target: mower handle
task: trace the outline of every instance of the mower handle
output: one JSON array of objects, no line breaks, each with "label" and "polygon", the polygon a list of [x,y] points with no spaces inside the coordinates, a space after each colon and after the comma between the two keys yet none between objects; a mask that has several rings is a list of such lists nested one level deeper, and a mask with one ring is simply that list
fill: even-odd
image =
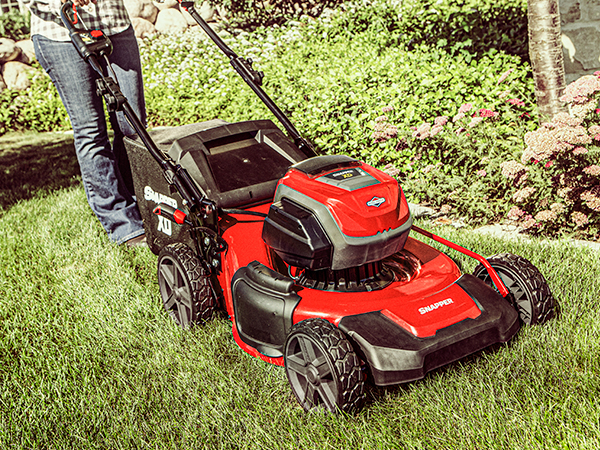
[{"label": "mower handle", "polygon": [[[77,28],[76,24],[78,21],[76,17],[77,12],[74,4],[70,1],[66,1],[62,6],[60,10],[60,16],[68,31],[71,39],[77,50],[83,59],[88,62],[92,56],[101,57],[110,55],[113,50],[112,44],[108,37],[100,30],[89,30],[85,28]],[[71,18],[70,11],[71,9],[75,15],[75,19]],[[92,64],[97,61],[91,61]]]},{"label": "mower handle", "polygon": [[112,51],[112,45],[108,37],[100,30],[89,30],[76,27],[76,21],[71,18],[69,10],[77,11],[72,2],[68,0],[62,5],[60,12],[62,20],[69,32],[70,38],[83,59],[90,64],[100,77],[96,81],[98,94],[103,97],[110,112],[121,110],[148,150],[160,166],[168,183],[176,188],[190,209],[207,210],[216,208],[212,202],[206,198],[205,193],[200,190],[182,165],[177,164],[166,154],[158,148],[150,136],[145,127],[121,91],[117,81],[110,77],[106,76],[98,58],[103,57],[106,61],[106,65],[110,69],[108,58]]},{"label": "mower handle", "polygon": [[252,60],[242,58],[235,53],[206,22],[195,9],[194,1],[182,0],[178,0],[182,8],[187,11],[226,56],[230,58],[230,63],[236,71],[273,114],[282,125],[293,140],[295,145],[308,157],[317,156],[313,146],[309,141],[302,137],[295,127],[288,118],[268,95],[264,91],[261,86],[264,73],[252,69]]}]

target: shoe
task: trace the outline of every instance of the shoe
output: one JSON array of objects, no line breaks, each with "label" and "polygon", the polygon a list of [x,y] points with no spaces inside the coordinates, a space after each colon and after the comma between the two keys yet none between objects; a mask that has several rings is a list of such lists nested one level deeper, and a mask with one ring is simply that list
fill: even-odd
[{"label": "shoe", "polygon": [[145,234],[141,234],[143,235],[138,236],[127,241],[125,243],[129,248],[142,247],[148,247],[147,240]]}]

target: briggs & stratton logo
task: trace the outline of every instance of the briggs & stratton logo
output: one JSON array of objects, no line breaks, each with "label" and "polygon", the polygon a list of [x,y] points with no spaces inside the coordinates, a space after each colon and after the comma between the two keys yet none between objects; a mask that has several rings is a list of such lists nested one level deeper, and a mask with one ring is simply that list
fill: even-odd
[{"label": "briggs & stratton logo", "polygon": [[384,198],[376,197],[376,196],[366,203],[367,206],[371,206],[378,207],[384,203],[385,203],[386,199]]}]

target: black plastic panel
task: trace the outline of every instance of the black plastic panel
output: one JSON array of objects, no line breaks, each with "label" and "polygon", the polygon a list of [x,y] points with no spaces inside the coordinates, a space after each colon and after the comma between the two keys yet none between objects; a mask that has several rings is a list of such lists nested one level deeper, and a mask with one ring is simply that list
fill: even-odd
[{"label": "black plastic panel", "polygon": [[227,208],[240,207],[265,201],[270,201],[273,197],[278,179],[282,177],[290,166],[307,157],[269,120],[261,120],[229,124],[185,136],[175,140],[168,154],[178,163],[185,167],[192,177],[206,193],[209,198],[216,202],[218,207]]},{"label": "black plastic panel", "polygon": [[508,342],[520,328],[517,311],[494,290],[478,279],[470,275],[463,275],[457,283],[475,300],[483,313],[476,319],[467,319],[438,331],[435,336],[424,338],[417,338],[379,312],[374,312],[344,317],[338,327],[351,338],[367,361],[374,383],[383,386],[407,382],[423,378],[427,372],[460,359],[494,344]]},{"label": "black plastic panel", "polygon": [[292,327],[292,318],[293,312],[301,298],[294,290],[294,284],[293,280],[278,273],[255,261],[249,265],[238,270],[232,280],[232,292],[237,330],[242,341],[266,355],[272,357],[281,357],[287,335]]},{"label": "black plastic panel", "polygon": [[360,164],[358,161],[345,155],[328,155],[317,158],[311,158],[294,165],[294,168],[302,172],[312,176],[339,168],[345,168],[359,166]]},{"label": "black plastic panel", "polygon": [[280,255],[282,259],[293,266],[307,268],[314,270],[331,267],[332,245],[314,213],[283,197],[281,202],[272,204],[263,226],[262,237],[266,244]]}]

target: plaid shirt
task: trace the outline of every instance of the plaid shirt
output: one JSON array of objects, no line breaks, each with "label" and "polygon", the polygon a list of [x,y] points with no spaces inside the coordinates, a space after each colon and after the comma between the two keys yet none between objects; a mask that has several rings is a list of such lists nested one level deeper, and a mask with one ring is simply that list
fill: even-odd
[{"label": "plaid shirt", "polygon": [[[109,36],[124,31],[130,26],[131,22],[123,0],[98,0],[96,4],[91,3],[85,6],[77,8],[78,17],[88,29],[99,29]],[[60,17],[61,0],[30,0],[28,6],[31,12],[31,35],[38,34],[55,41],[70,41],[68,30],[62,24]]]}]

